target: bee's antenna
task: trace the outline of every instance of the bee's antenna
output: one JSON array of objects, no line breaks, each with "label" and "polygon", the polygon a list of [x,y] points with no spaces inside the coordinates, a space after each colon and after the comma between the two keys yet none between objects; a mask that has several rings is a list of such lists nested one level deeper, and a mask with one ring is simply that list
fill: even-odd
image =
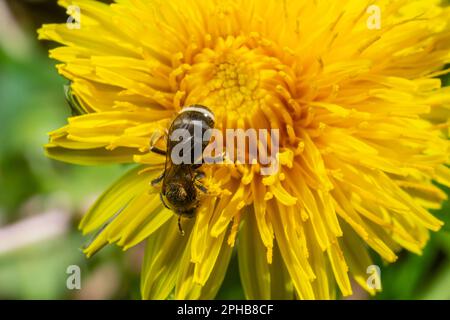
[{"label": "bee's antenna", "polygon": [[178,226],[181,236],[184,236],[185,234],[184,230],[182,229],[181,220],[181,215],[179,215],[178,220]]}]

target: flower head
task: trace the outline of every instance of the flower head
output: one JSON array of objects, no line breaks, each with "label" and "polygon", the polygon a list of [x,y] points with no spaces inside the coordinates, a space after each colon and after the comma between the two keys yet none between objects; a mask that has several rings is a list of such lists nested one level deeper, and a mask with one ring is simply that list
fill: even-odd
[{"label": "flower head", "polygon": [[[448,129],[449,125],[450,88],[442,86],[439,76],[450,59],[450,10],[439,1],[421,0],[376,1],[222,0],[119,1],[110,5],[88,0],[60,1],[63,6],[76,5],[81,9],[80,28],[69,28],[64,24],[45,25],[39,32],[39,38],[59,42],[62,46],[50,51],[50,57],[60,61],[58,72],[71,81],[71,89],[82,113],[68,119],[67,125],[51,133],[46,150],[50,157],[75,164],[134,163],[139,165],[104,193],[83,219],[80,226],[84,233],[101,230],[85,251],[88,257],[110,242],[127,249],[148,238],[141,285],[142,297],[165,299],[173,293],[175,298],[213,298],[221,285],[235,246],[237,250],[241,280],[247,298],[334,298],[336,284],[344,296],[352,294],[351,277],[367,290],[366,269],[371,263],[369,247],[390,263],[396,260],[396,252],[402,248],[419,254],[427,241],[429,230],[437,231],[443,224],[426,210],[439,207],[446,196],[432,181],[450,186]],[[206,105],[215,113],[217,129],[278,129],[280,133],[278,159],[280,166],[276,174],[264,176],[258,164],[205,165],[203,182],[209,191],[202,198],[195,218],[184,220],[185,236],[179,234],[174,213],[164,207],[150,182],[162,172],[165,159],[149,151],[149,140],[156,132],[167,129],[172,119],[182,108],[194,104]],[[369,28],[367,8],[374,3],[381,12],[379,28]]]}]

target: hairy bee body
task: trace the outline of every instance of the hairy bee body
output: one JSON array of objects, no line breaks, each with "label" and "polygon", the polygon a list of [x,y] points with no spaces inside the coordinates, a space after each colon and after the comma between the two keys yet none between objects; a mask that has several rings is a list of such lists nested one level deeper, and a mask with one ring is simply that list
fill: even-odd
[{"label": "hairy bee body", "polygon": [[[151,183],[154,185],[162,181],[162,185],[160,194],[161,199],[165,206],[173,211],[181,217],[193,217],[198,204],[198,189],[206,193],[206,189],[197,181],[204,175],[199,169],[202,164],[202,159],[198,159],[198,154],[193,150],[201,150],[202,154],[208,144],[210,139],[204,139],[205,133],[210,129],[214,129],[214,114],[207,108],[200,105],[194,105],[182,109],[173,121],[168,131],[167,138],[167,150],[163,151],[154,147],[151,148],[152,151],[166,156],[165,168],[163,174]],[[185,161],[174,161],[174,156],[183,157],[183,151],[173,154],[173,152],[177,147],[182,150],[190,149],[190,156],[184,158]],[[184,139],[180,140],[173,137],[181,130],[184,134]]]}]

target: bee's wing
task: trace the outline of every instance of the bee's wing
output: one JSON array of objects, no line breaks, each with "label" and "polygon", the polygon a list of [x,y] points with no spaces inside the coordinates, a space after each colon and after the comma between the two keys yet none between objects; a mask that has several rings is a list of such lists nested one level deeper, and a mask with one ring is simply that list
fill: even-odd
[{"label": "bee's wing", "polygon": [[[181,140],[179,136],[169,137],[169,151],[171,152],[173,147],[181,142],[183,145],[183,150],[190,149],[191,159],[191,164],[202,162],[203,152],[204,147],[203,144],[203,135],[206,128],[200,127],[201,136],[195,136],[195,131],[196,123],[186,121],[178,125],[176,129],[186,130],[186,134],[181,138]],[[198,152],[198,154],[195,153]]]}]

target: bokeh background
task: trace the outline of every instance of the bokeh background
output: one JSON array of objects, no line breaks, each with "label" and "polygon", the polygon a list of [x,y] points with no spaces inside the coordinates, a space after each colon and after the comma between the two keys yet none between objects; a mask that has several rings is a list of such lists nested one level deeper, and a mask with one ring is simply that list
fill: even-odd
[{"label": "bokeh background", "polygon": [[[36,29],[43,23],[65,22],[67,18],[64,9],[58,7],[55,0],[0,0],[0,299],[139,299],[139,275],[143,253],[143,245],[138,246],[124,253],[117,247],[109,246],[89,260],[81,252],[82,245],[89,241],[89,237],[83,237],[77,229],[78,222],[97,196],[129,168],[122,165],[94,167],[83,167],[60,163],[46,158],[42,146],[47,142],[47,133],[63,125],[70,114],[70,109],[65,101],[63,86],[68,82],[58,75],[53,62],[47,56],[47,50],[55,44],[37,41]],[[374,255],[375,262],[380,266],[383,289],[374,299],[450,299],[450,205],[448,201],[436,215],[448,223],[442,231],[431,236],[431,240],[421,257],[405,252],[400,253],[398,263],[387,266]],[[231,263],[227,276],[217,299],[240,299],[244,297],[240,284],[236,258]],[[67,268],[71,265],[78,265],[81,269],[81,290],[68,290],[66,286]],[[362,290],[356,290],[351,299],[370,299]],[[448,76],[442,80],[450,83]]]}]

